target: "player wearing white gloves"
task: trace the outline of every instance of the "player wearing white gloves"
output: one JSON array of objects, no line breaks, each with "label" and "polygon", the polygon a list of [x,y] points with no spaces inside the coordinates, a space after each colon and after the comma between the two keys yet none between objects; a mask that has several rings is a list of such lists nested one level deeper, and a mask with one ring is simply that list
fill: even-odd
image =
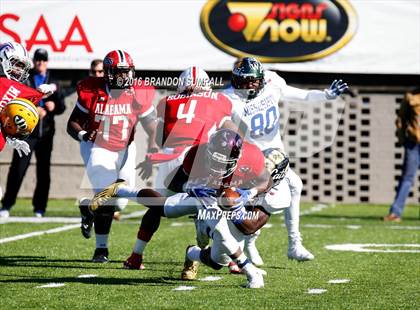
[{"label": "player wearing white gloves", "polygon": [[[324,102],[328,100],[333,100],[348,89],[348,85],[340,80],[336,80],[331,84],[330,88],[323,91],[317,90],[304,90],[289,86],[280,76],[273,72],[264,70],[261,63],[254,58],[246,57],[235,63],[232,74],[232,86],[223,92],[231,99],[233,106],[232,119],[246,135],[246,139],[258,146],[261,150],[274,149],[285,150],[280,135],[280,118],[279,101],[296,101],[310,103]],[[285,179],[288,183],[291,196],[291,203],[289,208],[285,209],[285,222],[288,233],[288,258],[300,261],[311,260],[315,258],[302,244],[302,238],[299,230],[300,198],[303,185],[301,179],[292,169],[288,169]],[[250,237],[245,247],[252,261],[260,266],[263,262],[255,246],[256,235]]]}]

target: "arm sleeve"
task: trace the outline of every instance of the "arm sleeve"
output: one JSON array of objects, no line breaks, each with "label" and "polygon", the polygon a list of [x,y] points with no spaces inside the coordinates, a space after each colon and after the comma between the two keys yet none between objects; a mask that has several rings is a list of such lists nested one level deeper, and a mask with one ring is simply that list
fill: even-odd
[{"label": "arm sleeve", "polygon": [[25,86],[25,98],[29,100],[36,105],[38,105],[39,102],[42,98],[43,94],[32,88],[28,87]]},{"label": "arm sleeve", "polygon": [[81,111],[85,113],[89,113],[90,103],[88,99],[89,96],[87,95],[89,94],[86,90],[86,86],[84,81],[82,81],[78,83],[76,89],[78,97],[76,104],[76,107]]},{"label": "arm sleeve", "polygon": [[319,90],[305,90],[293,87],[286,85],[285,84],[282,88],[283,100],[297,101],[311,103],[323,102],[327,100],[327,99],[324,92]]},{"label": "arm sleeve", "polygon": [[272,71],[266,71],[266,83],[270,84],[272,87],[277,88],[282,92],[283,100],[290,101],[297,101],[301,102],[314,103],[323,102],[327,100],[324,91],[316,90],[305,90],[290,86],[286,84],[285,80],[276,73]]}]

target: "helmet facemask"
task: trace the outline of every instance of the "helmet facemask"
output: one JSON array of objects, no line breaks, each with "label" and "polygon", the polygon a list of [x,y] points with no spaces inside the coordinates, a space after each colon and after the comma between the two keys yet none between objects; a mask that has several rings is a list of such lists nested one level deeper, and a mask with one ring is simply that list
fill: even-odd
[{"label": "helmet facemask", "polygon": [[236,93],[242,97],[246,98],[250,100],[256,97],[263,88],[265,83],[264,78],[256,78],[251,76],[249,77],[245,77],[234,75],[232,77],[232,85],[235,89],[235,93]]},{"label": "helmet facemask", "polygon": [[29,71],[32,66],[32,64],[29,58],[23,58],[16,55],[12,55],[7,59],[2,61],[2,64],[4,72],[8,78],[19,82],[24,82],[29,76]]},{"label": "helmet facemask", "polygon": [[265,84],[264,74],[264,70],[261,63],[257,59],[250,57],[246,57],[234,63],[235,64],[232,73],[232,77],[231,81],[236,93],[240,96],[249,100],[255,98],[263,88]]},{"label": "helmet facemask", "polygon": [[106,67],[105,69],[104,67],[105,75],[105,76],[108,82],[112,89],[126,89],[132,87],[134,83],[135,76],[135,72],[134,68],[126,67],[118,68]]},{"label": "helmet facemask", "polygon": [[206,151],[207,158],[206,162],[207,164],[207,168],[209,169],[212,176],[221,179],[225,178],[233,174],[236,169],[239,157],[237,158],[231,158],[223,154],[216,152],[213,153],[209,150]]},{"label": "helmet facemask", "polygon": [[213,177],[222,178],[228,177],[234,173],[242,153],[242,147],[243,141],[239,134],[229,129],[219,129],[212,134],[209,138],[209,141],[206,148],[206,165],[209,170],[209,172]]}]

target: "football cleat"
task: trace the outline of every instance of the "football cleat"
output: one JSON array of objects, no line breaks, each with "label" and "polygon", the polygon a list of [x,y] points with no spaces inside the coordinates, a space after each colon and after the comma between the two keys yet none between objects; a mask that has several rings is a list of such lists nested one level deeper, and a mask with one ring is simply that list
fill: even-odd
[{"label": "football cleat", "polygon": [[229,273],[234,274],[239,274],[241,273],[241,269],[239,267],[236,263],[232,261],[233,262],[230,262],[228,266],[229,272]]},{"label": "football cleat", "polygon": [[142,262],[143,260],[143,255],[139,254],[133,252],[127,260],[123,263],[123,267],[124,269],[139,270],[144,270],[145,268]]},{"label": "football cleat", "polygon": [[300,238],[296,238],[292,239],[289,238],[288,252],[287,255],[289,259],[300,261],[309,261],[314,259],[314,255],[307,250],[302,244]]},{"label": "football cleat", "polygon": [[9,218],[10,214],[9,210],[5,209],[0,209],[0,218]]},{"label": "football cleat", "polygon": [[246,273],[247,279],[247,283],[246,288],[250,288],[255,289],[260,288],[264,288],[264,281],[263,276],[266,275],[266,272],[252,265],[251,265],[246,268],[248,270],[243,270],[244,273]]},{"label": "football cleat", "polygon": [[92,262],[99,263],[106,263],[109,261],[108,257],[109,253],[107,248],[96,248],[92,259]]},{"label": "football cleat", "polygon": [[192,261],[189,259],[187,254],[188,250],[191,246],[188,246],[186,249],[185,259],[184,264],[184,268],[181,273],[181,279],[184,280],[189,280],[187,281],[195,280],[197,276],[199,264],[200,263],[196,261]]},{"label": "football cleat", "polygon": [[114,183],[113,183],[100,192],[95,195],[91,201],[89,207],[89,211],[94,212],[98,210],[98,209],[102,207],[109,201],[116,196],[117,191],[119,186],[121,185],[125,185],[126,183],[123,179],[119,179]]},{"label": "football cleat", "polygon": [[394,222],[399,223],[401,222],[401,218],[395,214],[391,213],[390,214],[384,217],[383,220],[385,222]]},{"label": "football cleat", "polygon": [[36,211],[35,213],[34,211],[34,215],[36,218],[40,218],[44,217],[44,213],[40,211]]},{"label": "football cleat", "polygon": [[84,238],[89,239],[91,236],[91,232],[93,224],[94,218],[93,214],[89,211],[89,199],[87,198],[83,198],[79,200],[79,208],[81,216],[81,232],[84,237]]}]

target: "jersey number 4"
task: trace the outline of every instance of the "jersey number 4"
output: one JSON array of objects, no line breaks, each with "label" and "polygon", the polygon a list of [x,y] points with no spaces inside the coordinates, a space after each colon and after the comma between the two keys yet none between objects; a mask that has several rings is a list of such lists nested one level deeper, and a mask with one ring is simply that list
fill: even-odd
[{"label": "jersey number 4", "polygon": [[186,105],[185,103],[180,104],[177,113],[177,118],[178,120],[185,119],[185,122],[188,124],[192,123],[192,121],[195,116],[195,109],[197,104],[197,100],[192,100],[190,101],[189,102],[189,107],[187,112],[185,114],[184,110]]}]

